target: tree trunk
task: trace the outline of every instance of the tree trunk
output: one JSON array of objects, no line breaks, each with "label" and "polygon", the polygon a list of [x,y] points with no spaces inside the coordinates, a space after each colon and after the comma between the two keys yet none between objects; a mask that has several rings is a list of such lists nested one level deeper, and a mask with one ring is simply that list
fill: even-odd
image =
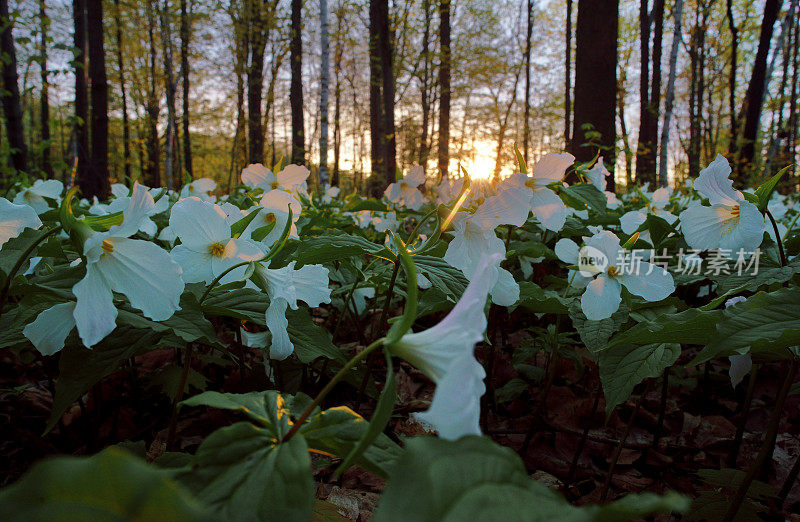
[{"label": "tree trunk", "polygon": [[614,190],[613,170],[616,140],[615,121],[617,98],[617,70],[618,0],[579,0],[578,7],[576,38],[574,121],[572,145],[571,150],[578,161],[590,161],[595,155],[595,148],[581,146],[583,141],[583,126],[589,124],[600,136],[596,144],[602,151],[608,165],[612,167],[611,172],[607,179],[609,190]]},{"label": "tree trunk", "polygon": [[327,0],[319,0],[320,4],[320,29],[321,51],[321,74],[320,97],[320,131],[319,144],[320,148],[319,169],[319,179],[321,185],[328,182],[327,156],[328,150],[328,110],[330,78],[329,53],[329,38],[328,7]]},{"label": "tree trunk", "polygon": [[27,149],[24,139],[23,116],[20,101],[20,96],[18,84],[16,52],[12,31],[12,23],[9,12],[8,0],[0,0],[0,22],[2,26],[2,32],[0,32],[0,51],[6,58],[2,65],[3,87],[6,92],[2,99],[7,137],[11,151],[11,164],[16,171],[21,172],[26,171]]},{"label": "tree trunk", "polygon": [[690,62],[690,88],[689,101],[690,135],[687,149],[688,169],[689,178],[699,176],[702,146],[702,138],[701,119],[703,114],[705,83],[704,73],[705,67],[705,44],[707,12],[707,6],[698,1],[695,12],[695,25],[692,31],[689,50]]},{"label": "tree trunk", "polygon": [[668,185],[667,155],[669,143],[669,134],[672,114],[674,106],[675,90],[675,85],[677,73],[677,59],[680,43],[682,39],[682,16],[683,0],[676,0],[673,9],[673,18],[674,22],[673,37],[671,45],[669,65],[668,81],[665,99],[664,118],[663,126],[661,132],[659,149],[660,153],[658,176],[658,184],[663,187]]},{"label": "tree trunk", "polygon": [[155,18],[152,4],[148,1],[145,5],[148,22],[148,37],[150,54],[149,59],[149,73],[150,77],[149,88],[147,96],[148,130],[148,155],[147,153],[149,183],[155,187],[161,186],[160,165],[160,147],[158,131],[159,107],[158,105],[156,71],[157,49],[155,39]]},{"label": "tree trunk", "polygon": [[131,175],[130,125],[128,117],[127,100],[127,95],[124,70],[123,53],[123,46],[120,7],[120,0],[115,0],[115,6],[114,17],[116,33],[116,40],[117,46],[116,51],[116,55],[121,93],[122,109],[123,131],[123,147],[124,175],[126,179],[130,179]]},{"label": "tree trunk", "polygon": [[190,31],[189,8],[187,5],[187,0],[180,0],[180,7],[181,16],[180,27],[180,33],[181,45],[180,49],[181,57],[182,91],[182,115],[183,137],[183,152],[185,169],[190,178],[193,176],[192,155],[190,129],[190,102],[189,51]]},{"label": "tree trunk", "polygon": [[[640,121],[636,155],[636,176],[638,183],[656,182],[656,169],[658,126],[658,116],[660,101],[661,69],[661,43],[663,32],[664,0],[656,0],[653,7],[652,18],[648,14],[648,0],[641,0],[640,5],[641,45],[640,112]],[[655,22],[652,49],[652,80],[650,76],[650,25]]]},{"label": "tree trunk", "polygon": [[89,136],[88,131],[89,113],[87,64],[86,37],[86,0],[73,0],[74,41],[75,57],[73,62],[75,73],[75,159],[73,177],[70,182],[82,179],[87,176],[89,164]]},{"label": "tree trunk", "polygon": [[745,118],[738,161],[739,171],[741,178],[740,182],[746,185],[756,166],[754,162],[756,141],[758,133],[765,88],[767,60],[771,44],[773,28],[781,6],[782,0],[766,0],[758,47],[751,77],[745,97],[743,108]]},{"label": "tree trunk", "polygon": [[440,0],[439,12],[440,16],[440,71],[439,85],[440,89],[439,110],[438,164],[441,177],[446,179],[449,168],[449,136],[451,93],[450,79],[451,74],[450,7],[450,0]]},{"label": "tree trunk", "polygon": [[[168,18],[168,0],[164,0],[163,9],[160,15],[162,43],[164,50],[163,57],[164,61],[165,83],[166,98],[168,114],[167,125],[165,133],[165,175],[167,188],[172,189],[175,179],[177,160],[177,139],[176,86],[173,67],[171,28],[170,20]],[[178,179],[179,185],[182,181],[180,175]]]},{"label": "tree trunk", "polygon": [[302,0],[291,0],[291,27],[290,60],[291,75],[290,94],[292,146],[291,161],[295,164],[305,165],[304,123],[303,104],[302,73],[302,26],[301,22]]},{"label": "tree trunk", "polygon": [[385,170],[382,176],[384,187],[396,181],[396,142],[394,108],[395,84],[393,65],[393,52],[388,0],[380,0],[379,5],[379,29],[378,36],[382,83],[382,110],[384,122],[383,127],[384,133],[382,137],[383,145]]},{"label": "tree trunk", "polygon": [[656,182],[658,132],[661,95],[661,84],[662,80],[661,73],[663,29],[665,6],[665,0],[655,0],[654,11],[654,31],[653,35],[652,70],[651,90],[649,100],[649,106],[650,116],[647,131],[647,142],[649,146],[646,153],[649,169],[648,173],[652,173],[652,180]]},{"label": "tree trunk", "polygon": [[791,164],[791,173],[793,177],[797,170],[795,157],[797,153],[796,148],[798,136],[798,115],[797,106],[799,70],[800,70],[800,22],[800,11],[798,11],[798,21],[795,22],[793,52],[793,67],[792,82],[790,98],[790,104],[787,139],[786,146],[786,155],[789,159],[788,163]]},{"label": "tree trunk", "polygon": [[264,134],[262,126],[262,116],[263,74],[265,59],[265,51],[273,16],[272,10],[273,0],[248,0],[250,8],[250,26],[249,30],[250,62],[247,69],[248,111],[248,132],[249,142],[248,163],[262,163],[264,159]]},{"label": "tree trunk", "polygon": [[422,120],[421,125],[419,155],[419,164],[426,168],[429,154],[428,129],[430,122],[430,103],[429,94],[430,72],[430,37],[431,15],[430,0],[422,0],[422,6],[424,15],[424,30],[423,34],[421,55],[423,64],[420,87]]},{"label": "tree trunk", "polygon": [[91,150],[91,156],[88,176],[81,180],[81,187],[84,196],[90,198],[95,195],[100,199],[108,198],[110,185],[108,170],[108,86],[105,65],[104,40],[102,0],[88,0],[86,12],[89,67],[91,110],[90,128]]},{"label": "tree trunk", "polygon": [[572,0],[567,0],[566,28],[565,29],[566,36],[565,55],[565,121],[564,134],[565,150],[571,149],[571,122],[572,108],[571,104],[572,92],[572,7]]},{"label": "tree trunk", "polygon": [[729,148],[729,154],[735,154],[737,135],[737,126],[736,93],[738,65],[738,29],[735,22],[733,14],[733,0],[727,0],[726,5],[726,15],[731,36],[731,62],[729,72],[729,109],[730,113]]},{"label": "tree trunk", "polygon": [[342,40],[344,36],[343,20],[345,15],[343,7],[340,3],[336,10],[336,38],[334,48],[334,61],[333,65],[335,86],[334,89],[334,162],[331,183],[332,186],[339,186],[340,182],[340,164],[341,142],[341,97],[342,93],[341,82],[341,74],[343,54]]},{"label": "tree trunk", "polygon": [[53,174],[51,159],[51,154],[49,114],[49,84],[47,62],[47,29],[49,25],[44,0],[39,0],[40,36],[40,52],[39,59],[41,83],[42,82],[40,104],[40,123],[42,147],[42,169],[46,178],[52,178]]},{"label": "tree trunk", "polygon": [[624,66],[620,71],[617,99],[617,107],[621,137],[623,144],[623,150],[625,161],[625,172],[626,188],[630,188],[633,183],[633,152],[630,145],[629,135],[625,118],[625,98],[626,92],[625,88],[626,80],[626,72]]},{"label": "tree trunk", "polygon": [[533,20],[533,0],[527,0],[527,16],[526,35],[524,55],[525,73],[525,89],[523,135],[523,155],[525,163],[529,163],[528,149],[529,147],[530,123],[530,87],[531,73],[530,68],[532,28]]}]

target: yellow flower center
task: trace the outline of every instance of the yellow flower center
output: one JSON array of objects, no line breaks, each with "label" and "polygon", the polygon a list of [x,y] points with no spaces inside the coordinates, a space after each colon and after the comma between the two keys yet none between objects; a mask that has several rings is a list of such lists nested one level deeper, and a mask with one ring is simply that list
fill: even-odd
[{"label": "yellow flower center", "polygon": [[276,218],[274,213],[268,213],[265,217],[265,221],[268,223],[272,223],[275,222]]},{"label": "yellow flower center", "polygon": [[28,190],[27,189],[24,193],[24,198],[27,200],[31,200],[33,199],[33,195],[32,191]]},{"label": "yellow flower center", "polygon": [[612,276],[617,276],[619,275],[619,271],[616,266],[611,265],[613,266],[609,266],[607,270],[608,275]]},{"label": "yellow flower center", "polygon": [[279,184],[277,181],[273,181],[271,184],[271,187],[274,191],[274,189],[278,189],[280,185]]},{"label": "yellow flower center", "polygon": [[189,192],[193,192],[194,191],[194,187],[193,184],[189,184],[188,187]]},{"label": "yellow flower center", "polygon": [[734,218],[738,218],[740,215],[740,205],[736,205],[731,209],[731,213]]},{"label": "yellow flower center", "polygon": [[107,253],[111,253],[114,251],[114,247],[112,241],[109,239],[105,239],[104,241],[103,239],[101,246],[104,252]]},{"label": "yellow flower center", "polygon": [[216,242],[208,246],[208,250],[209,254],[215,257],[222,257],[225,249],[225,245],[220,242]]}]

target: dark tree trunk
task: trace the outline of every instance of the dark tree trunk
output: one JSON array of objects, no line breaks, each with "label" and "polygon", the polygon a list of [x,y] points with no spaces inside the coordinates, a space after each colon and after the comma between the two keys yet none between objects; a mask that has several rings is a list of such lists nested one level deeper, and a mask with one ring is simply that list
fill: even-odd
[{"label": "dark tree trunk", "polygon": [[567,5],[566,24],[565,31],[566,35],[565,50],[565,121],[564,134],[565,150],[571,149],[571,124],[572,108],[571,104],[572,96],[572,10],[572,0],[567,0]]},{"label": "dark tree trunk", "polygon": [[148,151],[147,158],[149,183],[155,187],[161,186],[160,167],[160,148],[158,130],[159,108],[157,94],[156,68],[157,50],[155,39],[155,20],[152,3],[145,3],[148,22],[149,62],[149,89],[147,95],[148,131]]},{"label": "dark tree trunk", "polygon": [[531,44],[533,17],[533,0],[527,0],[527,18],[526,35],[524,56],[525,68],[525,91],[523,133],[523,153],[525,164],[529,162],[528,150],[529,146],[530,128],[529,122],[530,118],[530,87],[531,73],[530,69],[531,53]]},{"label": "dark tree trunk", "polygon": [[124,70],[123,53],[123,46],[120,11],[120,0],[115,0],[115,11],[114,16],[115,20],[117,51],[116,55],[121,92],[122,104],[122,117],[123,121],[124,175],[128,180],[131,174],[130,127],[127,108],[127,95]]},{"label": "dark tree trunk", "polygon": [[618,0],[579,0],[576,33],[575,87],[573,136],[571,151],[578,161],[590,161],[596,153],[596,148],[581,146],[584,140],[583,126],[589,124],[600,135],[597,145],[602,151],[608,166],[613,167],[607,180],[609,189],[614,190],[613,169],[616,143],[615,122],[617,94],[617,69]]},{"label": "dark tree trunk", "polygon": [[735,154],[737,135],[736,85],[737,85],[738,59],[738,29],[735,22],[733,14],[733,0],[727,0],[726,11],[726,15],[731,36],[731,62],[729,72],[729,107],[730,117],[729,142],[729,153]]},{"label": "dark tree trunk", "polygon": [[49,84],[47,62],[47,31],[49,23],[46,12],[45,4],[45,0],[39,0],[40,14],[40,56],[39,60],[41,72],[41,78],[42,86],[41,91],[40,120],[42,147],[42,170],[47,178],[52,178],[53,174],[51,159],[51,154],[49,114]]},{"label": "dark tree trunk", "polygon": [[690,134],[687,148],[688,172],[690,178],[694,178],[699,174],[702,148],[702,131],[701,127],[704,103],[705,83],[705,39],[707,28],[706,23],[708,14],[706,5],[698,1],[695,12],[695,25],[692,31],[689,49],[690,63],[690,89],[689,100]]},{"label": "dark tree trunk", "polygon": [[430,73],[430,37],[431,13],[430,0],[423,0],[422,5],[424,13],[424,29],[422,43],[422,58],[423,66],[420,89],[421,95],[421,115],[422,119],[420,136],[419,157],[419,164],[426,168],[429,154],[429,139],[430,111],[431,105],[429,95]]},{"label": "dark tree trunk", "polygon": [[646,156],[648,179],[654,182],[656,181],[658,149],[658,135],[662,77],[661,72],[663,30],[665,7],[665,0],[656,0],[654,7],[654,22],[651,89],[649,99],[649,117],[647,131],[647,143]]},{"label": "dark tree trunk", "polygon": [[190,131],[190,114],[189,93],[190,89],[189,66],[189,49],[190,31],[189,10],[187,4],[187,0],[181,0],[180,5],[181,15],[180,30],[181,48],[180,46],[181,60],[182,88],[182,115],[183,137],[183,152],[185,169],[189,176],[193,177],[191,140]]},{"label": "dark tree trunk", "polygon": [[440,51],[441,55],[439,84],[440,88],[439,111],[438,163],[440,174],[443,178],[448,176],[449,162],[449,137],[451,94],[451,53],[450,22],[450,0],[441,0],[439,8],[440,20]]},{"label": "dark tree trunk", "polygon": [[[373,175],[381,175],[385,169],[385,156],[382,145],[382,137],[385,133],[383,126],[381,91],[382,82],[380,53],[379,48],[379,21],[378,4],[380,0],[370,0],[369,9],[369,51],[370,83],[369,90],[371,157],[371,171]],[[376,192],[380,192],[379,187]]]},{"label": "dark tree trunk", "polygon": [[[648,12],[648,0],[640,0],[641,50],[640,101],[640,121],[636,155],[636,176],[638,183],[656,182],[656,172],[658,115],[660,99],[661,67],[661,43],[663,32],[664,0],[656,0],[653,7],[652,20]],[[650,76],[650,65],[651,61],[650,46],[651,25],[654,20],[655,24],[652,48],[652,80]]]},{"label": "dark tree trunk", "polygon": [[26,171],[27,149],[24,139],[23,118],[20,100],[19,88],[17,82],[17,61],[8,4],[8,0],[0,0],[0,23],[3,29],[0,33],[0,50],[6,58],[5,63],[2,64],[3,87],[6,92],[2,102],[7,136],[11,152],[11,164],[16,171]]},{"label": "dark tree trunk", "polygon": [[341,75],[343,55],[343,49],[342,40],[344,36],[343,19],[345,15],[343,7],[341,3],[336,10],[336,25],[333,66],[334,74],[334,162],[331,180],[331,186],[339,186],[340,182],[340,164],[341,142],[341,97],[342,93],[341,82]]},{"label": "dark tree trunk", "polygon": [[[162,43],[164,50],[163,55],[165,79],[165,89],[168,115],[165,133],[165,175],[166,187],[170,189],[174,187],[175,175],[180,173],[180,168],[178,164],[177,116],[175,104],[176,100],[176,84],[173,69],[173,64],[171,30],[171,23],[168,17],[168,0],[164,0],[163,9],[160,16]],[[178,174],[178,184],[182,182],[181,176]]]},{"label": "dark tree trunk", "polygon": [[744,121],[739,158],[738,159],[740,182],[746,185],[748,177],[753,173],[756,142],[763,103],[766,78],[767,60],[771,44],[773,28],[781,7],[782,0],[767,0],[765,7],[759,39],[759,43],[751,77],[745,97],[743,108]]},{"label": "dark tree trunk", "polygon": [[89,162],[89,136],[88,131],[89,113],[86,41],[86,0],[73,0],[74,41],[75,57],[74,61],[75,79],[75,162],[72,182],[85,178],[88,174]]},{"label": "dark tree trunk", "polygon": [[90,129],[91,149],[90,167],[88,174],[80,183],[84,197],[96,196],[100,199],[108,198],[110,185],[108,170],[108,87],[105,64],[102,0],[88,0],[86,13],[90,87],[91,109]]},{"label": "dark tree trunk", "polygon": [[385,158],[385,169],[383,176],[385,186],[396,181],[396,142],[394,108],[395,84],[393,65],[393,53],[389,12],[389,0],[383,0],[379,2],[380,8],[379,17],[380,21],[379,28],[379,46],[381,66],[382,82],[383,123],[384,134],[382,138]]},{"label": "dark tree trunk", "polygon": [[303,110],[302,69],[302,0],[291,0],[291,31],[290,54],[291,81],[290,88],[291,123],[292,140],[291,163],[305,165],[304,117]]},{"label": "dark tree trunk", "polygon": [[[262,100],[264,79],[263,74],[265,59],[265,51],[269,33],[269,27],[272,22],[272,18],[269,8],[269,1],[259,0],[249,0],[250,12],[250,61],[247,71],[248,125],[248,137],[249,144],[248,163],[262,163],[264,159],[264,134],[262,124]],[[294,25],[294,9],[293,7],[292,19]],[[294,38],[295,28],[293,24],[292,29]]]}]

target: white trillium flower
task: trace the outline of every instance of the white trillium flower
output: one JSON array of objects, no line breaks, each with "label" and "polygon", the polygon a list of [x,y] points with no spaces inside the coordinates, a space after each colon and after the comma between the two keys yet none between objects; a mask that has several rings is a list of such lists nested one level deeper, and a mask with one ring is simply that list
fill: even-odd
[{"label": "white trillium flower", "polygon": [[4,198],[0,198],[0,249],[8,241],[19,236],[25,228],[37,229],[41,227],[42,223],[33,207],[26,205],[21,205],[12,203]]},{"label": "white trillium flower", "polygon": [[395,212],[388,212],[386,213],[374,213],[371,222],[376,231],[383,232],[389,230],[395,233],[402,222],[398,220]]},{"label": "white trillium flower", "polygon": [[116,198],[127,197],[130,193],[128,186],[122,183],[113,183],[110,187],[111,194]]},{"label": "white trillium flower", "polygon": [[371,212],[367,210],[363,210],[358,212],[353,216],[356,224],[362,229],[368,228],[372,222],[372,216]]},{"label": "white trillium flower", "polygon": [[334,199],[338,197],[340,193],[340,187],[326,185],[326,187],[321,199],[323,203],[330,204]]},{"label": "white trillium flower", "polygon": [[400,204],[412,210],[418,210],[424,203],[424,197],[417,187],[425,183],[426,178],[423,166],[417,165],[402,179],[389,185],[386,189],[384,193],[388,200],[394,203]]},{"label": "white trillium flower", "polygon": [[466,435],[479,435],[480,397],[485,393],[485,371],[474,355],[475,344],[481,341],[487,324],[484,310],[489,291],[496,283],[496,267],[503,257],[497,254],[482,258],[473,277],[458,303],[440,323],[424,331],[406,334],[394,345],[390,347],[392,353],[406,360],[418,368],[436,383],[436,388],[431,406],[427,411],[414,415],[418,420],[434,427],[442,438],[454,440]]},{"label": "white trillium flower", "polygon": [[[159,191],[152,189],[148,189],[149,194],[154,197],[154,206],[149,210],[141,223],[139,230],[150,237],[156,236],[158,229],[157,225],[152,221],[151,217],[165,212],[169,207],[169,199],[165,194],[160,197],[158,201],[155,201],[155,196],[157,196]],[[118,212],[122,212],[130,205],[131,197],[128,196],[128,189],[124,185],[118,184],[113,184],[120,186],[125,187],[125,195],[121,195],[117,197],[108,204],[104,210],[106,214],[112,214]]]},{"label": "white trillium flower", "polygon": [[449,177],[444,177],[440,183],[436,188],[435,191],[437,195],[437,203],[442,204],[448,204],[454,201],[458,197],[462,190],[466,177],[461,177],[453,180]]},{"label": "white trillium flower", "polygon": [[362,314],[366,308],[367,303],[367,299],[372,299],[375,295],[375,288],[371,287],[359,287],[354,290],[352,296],[352,300],[355,311],[358,315]]},{"label": "white trillium flower", "polygon": [[292,212],[292,221],[288,237],[298,239],[298,232],[296,224],[300,217],[302,209],[301,203],[292,195],[282,190],[272,190],[263,194],[258,207],[254,207],[251,211],[259,210],[259,214],[250,222],[241,236],[250,239],[253,232],[270,224],[275,223],[270,231],[260,242],[269,249],[281,236],[289,218],[289,207]]},{"label": "white trillium flower", "polygon": [[13,203],[20,205],[28,205],[34,208],[37,214],[41,214],[47,211],[51,208],[45,198],[49,198],[58,202],[63,191],[63,183],[58,180],[50,179],[52,180],[36,180],[32,186],[25,188],[18,192]]},{"label": "white trillium flower", "polygon": [[566,170],[573,164],[575,157],[568,153],[557,154],[549,153],[533,166],[530,173],[532,178],[526,184],[532,189],[531,208],[535,216],[541,223],[544,228],[556,232],[560,231],[563,227],[567,216],[567,210],[563,201],[551,189],[547,187],[550,183],[563,181]]},{"label": "white trillium flower", "polygon": [[[172,249],[171,256],[181,267],[183,271],[182,278],[187,283],[203,282],[210,284],[225,271],[239,263],[260,260],[264,255],[264,251],[254,242],[243,238],[231,238],[231,229],[221,208],[215,204],[202,201],[194,196],[180,200],[173,206],[170,217],[170,227],[182,243]],[[225,283],[242,279],[247,267],[243,266],[228,273],[220,282]]]},{"label": "white trillium flower", "polygon": [[303,166],[291,164],[282,169],[279,173],[274,174],[270,169],[259,163],[249,165],[242,170],[241,177],[243,183],[252,189],[260,189],[267,193],[273,190],[282,190],[299,194],[307,194],[307,186],[306,181],[310,174],[309,169]]},{"label": "white trillium flower", "polygon": [[[580,248],[578,244],[572,240],[567,238],[562,238],[554,245],[554,251],[557,257],[562,261],[572,266],[579,266],[579,256]],[[567,279],[572,287],[580,289],[586,287],[593,278],[583,274],[579,270],[573,269],[569,269],[568,275]]]},{"label": "white trillium flower", "polygon": [[179,198],[181,199],[194,196],[204,201],[209,201],[214,202],[216,199],[213,193],[216,188],[216,182],[209,178],[201,178],[192,181],[182,187]]},{"label": "white trillium flower", "polygon": [[113,226],[106,232],[92,234],[84,241],[87,275],[72,288],[77,300],[73,315],[81,338],[86,347],[91,347],[109,334],[115,327],[117,311],[113,304],[113,291],[127,296],[133,307],[140,309],[145,316],[156,321],[162,321],[171,317],[176,310],[180,309],[179,300],[184,288],[180,267],[167,252],[149,241],[129,239],[140,227],[142,222],[154,206],[153,198],[142,185],[135,184],[133,194],[121,224]]},{"label": "white trillium flower", "polygon": [[329,282],[328,269],[320,265],[306,265],[299,269],[295,270],[295,260],[285,267],[274,269],[257,264],[254,276],[258,278],[266,289],[270,299],[270,304],[266,312],[266,324],[272,335],[272,342],[269,354],[270,358],[282,360],[288,357],[294,350],[294,346],[288,335],[288,321],[285,316],[287,306],[295,311],[298,307],[298,299],[305,302],[312,308],[316,307],[323,303],[330,303],[331,290],[328,286]]},{"label": "white trillium flower", "polygon": [[738,251],[753,252],[761,245],[764,229],[764,217],[755,205],[747,201],[741,193],[733,189],[730,177],[731,169],[727,160],[719,154],[714,161],[702,171],[694,183],[695,190],[709,200],[710,206],[703,206],[698,203],[684,210],[680,216],[681,229],[689,246],[693,249],[701,251],[719,249],[723,255],[738,255]]},{"label": "white trillium flower", "polygon": [[597,275],[587,286],[581,300],[581,308],[589,320],[600,320],[608,318],[617,311],[621,302],[621,291],[622,285],[630,292],[652,302],[659,301],[670,295],[675,289],[673,278],[665,269],[633,256],[620,247],[619,238],[610,231],[602,231],[587,240],[581,255],[589,255],[598,257],[599,261],[594,261],[588,266],[580,262],[581,270],[593,272]]}]

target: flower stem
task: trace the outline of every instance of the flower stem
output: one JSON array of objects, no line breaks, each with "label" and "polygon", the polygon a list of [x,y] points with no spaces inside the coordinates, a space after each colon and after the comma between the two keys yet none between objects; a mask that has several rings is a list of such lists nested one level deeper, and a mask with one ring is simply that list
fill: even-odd
[{"label": "flower stem", "polygon": [[57,226],[48,231],[36,240],[24,251],[8,274],[2,290],[0,293],[0,317],[2,314],[2,309],[6,302],[11,283],[24,262],[28,260],[30,255],[36,247],[49,237],[61,230],[61,226]]},{"label": "flower stem", "polygon": [[250,261],[245,261],[232,266],[224,271],[218,276],[214,279],[200,299],[199,303],[202,304],[206,298],[207,298],[211,291],[219,282],[223,277],[235,269],[246,265],[250,263]]},{"label": "flower stem", "polygon": [[734,439],[733,446],[728,456],[727,463],[728,467],[735,469],[749,413],[751,407],[758,370],[758,365],[754,364],[751,370],[748,380],[747,389],[738,421],[737,431]]},{"label": "flower stem", "polygon": [[170,451],[173,447],[175,439],[177,424],[177,413],[178,405],[182,400],[188,379],[191,366],[191,346],[187,345],[184,350],[184,356],[182,372],[178,390],[172,405],[172,409],[170,419],[166,444],[166,450]]},{"label": "flower stem", "polygon": [[301,415],[281,441],[283,443],[287,442],[293,437],[315,409],[319,406],[327,395],[335,386],[339,381],[343,379],[352,368],[376,349],[383,345],[384,337],[377,340],[352,358],[339,370]]},{"label": "flower stem", "polygon": [[723,522],[730,522],[734,519],[746,497],[752,483],[771,451],[772,447],[772,441],[776,436],[783,411],[783,407],[792,384],[798,365],[798,359],[793,356],[785,378],[776,400],[759,453],[738,488],[723,519]]},{"label": "flower stem", "polygon": [[787,266],[787,259],[784,250],[781,237],[779,233],[777,225],[775,220],[769,210],[766,210],[766,214],[771,222],[775,236],[776,242],[778,246],[782,266]]}]

